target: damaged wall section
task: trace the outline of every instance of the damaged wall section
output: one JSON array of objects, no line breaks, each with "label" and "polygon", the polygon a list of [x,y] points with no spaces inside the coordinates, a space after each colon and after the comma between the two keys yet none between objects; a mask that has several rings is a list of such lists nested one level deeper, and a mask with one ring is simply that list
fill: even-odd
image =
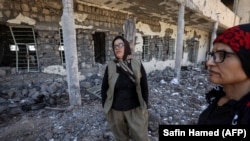
[{"label": "damaged wall section", "polygon": [[[61,48],[62,43],[60,35],[61,24],[62,6],[61,1],[53,0],[48,2],[44,0],[30,1],[26,0],[22,1],[14,1],[4,0],[0,3],[1,11],[1,26],[19,26],[17,27],[28,26],[34,28],[36,43],[37,55],[39,63],[39,71],[44,72],[51,68],[52,70],[48,72],[60,73],[64,71],[60,69],[52,69],[53,67],[59,65],[65,68],[65,66],[62,55],[63,50]],[[77,41],[77,50],[78,54],[79,70],[82,75],[90,76],[99,71],[98,64],[104,64],[114,58],[111,45],[112,39],[117,35],[123,35],[124,22],[128,17],[128,13],[117,11],[110,9],[86,5],[81,3],[75,3],[74,16]],[[148,72],[155,70],[162,70],[168,66],[173,67],[174,65],[176,42],[176,35],[177,29],[176,25],[166,23],[157,18],[147,17],[147,15],[129,15],[136,18],[136,27],[135,56],[143,61]],[[187,65],[204,61],[206,52],[209,45],[209,33],[185,26],[185,35],[183,58],[183,65]],[[15,65],[9,65],[5,66],[1,61],[0,63],[1,67],[15,67]],[[9,49],[9,45],[4,47],[5,50]],[[195,53],[195,57],[191,55]],[[6,58],[1,59],[6,61]]]}]

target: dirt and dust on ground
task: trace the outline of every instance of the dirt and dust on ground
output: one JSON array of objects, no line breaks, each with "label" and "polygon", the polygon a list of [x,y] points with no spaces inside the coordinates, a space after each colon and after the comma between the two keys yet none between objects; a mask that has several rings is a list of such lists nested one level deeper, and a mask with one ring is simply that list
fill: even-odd
[{"label": "dirt and dust on ground", "polygon": [[[98,93],[94,94],[88,89],[101,83],[102,75],[93,75],[80,82],[82,103],[81,106],[70,109],[69,100],[69,96],[67,92],[67,83],[64,77],[52,74],[38,73],[28,73],[24,74],[18,74],[5,76],[0,78],[0,140],[3,141],[114,141],[114,137],[107,124]],[[171,68],[167,68],[161,71],[154,71],[148,74],[149,94],[149,136],[152,141],[158,141],[158,129],[160,124],[173,125],[188,125],[196,124],[199,114],[206,106],[206,102],[204,96],[207,91],[214,86],[207,81],[207,73],[201,65],[182,68],[180,80],[178,84],[173,83],[174,72]]]}]

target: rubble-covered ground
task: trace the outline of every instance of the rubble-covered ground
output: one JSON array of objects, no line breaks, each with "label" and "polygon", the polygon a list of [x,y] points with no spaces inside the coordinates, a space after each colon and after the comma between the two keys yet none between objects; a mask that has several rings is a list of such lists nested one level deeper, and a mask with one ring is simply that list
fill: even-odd
[{"label": "rubble-covered ground", "polygon": [[[102,74],[96,74],[86,78],[85,80],[80,81],[82,104],[80,107],[69,109],[69,96],[67,92],[67,82],[65,77],[60,75],[41,73],[26,73],[22,74],[7,75],[0,78],[0,140],[3,141],[114,141],[114,138],[107,124],[101,104],[101,101],[98,94],[96,95],[88,90],[94,86],[100,84],[102,79]],[[174,72],[170,67],[162,71],[155,71],[148,74],[149,94],[149,134],[151,141],[158,141],[158,128],[160,124],[173,125],[189,125],[196,124],[199,114],[207,105],[204,96],[207,91],[213,87],[207,79],[206,72],[202,65],[182,67],[181,75],[179,83],[174,83]]]}]

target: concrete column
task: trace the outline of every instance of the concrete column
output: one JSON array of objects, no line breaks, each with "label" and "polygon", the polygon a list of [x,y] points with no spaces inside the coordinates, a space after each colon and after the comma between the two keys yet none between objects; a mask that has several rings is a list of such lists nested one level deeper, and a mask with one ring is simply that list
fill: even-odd
[{"label": "concrete column", "polygon": [[64,45],[65,58],[66,64],[67,76],[68,88],[70,103],[71,106],[77,106],[81,105],[81,99],[79,81],[78,62],[77,52],[76,43],[76,32],[74,27],[75,23],[74,22],[73,5],[73,1],[71,0],[63,0],[63,9],[62,22],[62,26]]},{"label": "concrete column", "polygon": [[179,82],[181,67],[182,56],[183,48],[183,41],[184,29],[184,25],[185,21],[184,20],[185,8],[185,4],[183,3],[181,3],[179,7],[178,19],[177,34],[177,39],[176,50],[175,67],[175,79],[177,80],[176,83],[180,83]]}]

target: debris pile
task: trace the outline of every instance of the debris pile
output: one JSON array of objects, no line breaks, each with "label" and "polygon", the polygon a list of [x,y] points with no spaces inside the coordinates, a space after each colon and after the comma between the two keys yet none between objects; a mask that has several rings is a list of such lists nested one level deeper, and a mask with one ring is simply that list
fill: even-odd
[{"label": "debris pile", "polygon": [[[15,140],[23,141],[30,140],[47,140],[54,141],[58,140],[87,141],[114,141],[114,138],[107,124],[101,104],[100,98],[97,92],[100,84],[102,80],[102,76],[98,75],[93,75],[80,82],[82,101],[82,106],[71,110],[67,110],[69,103],[66,78],[56,74],[36,73],[27,73],[25,74],[6,75],[5,77],[0,77],[0,140],[10,141]],[[206,92],[214,86],[207,80],[207,72],[201,65],[183,67],[181,71],[181,76],[178,84],[172,82],[174,78],[174,69],[168,68],[161,71],[153,71],[148,74],[149,94],[149,136],[152,141],[158,141],[158,128],[159,124],[178,125],[185,125],[196,124],[199,114],[207,105],[204,97]],[[91,93],[91,87],[94,92],[95,94]]]}]

